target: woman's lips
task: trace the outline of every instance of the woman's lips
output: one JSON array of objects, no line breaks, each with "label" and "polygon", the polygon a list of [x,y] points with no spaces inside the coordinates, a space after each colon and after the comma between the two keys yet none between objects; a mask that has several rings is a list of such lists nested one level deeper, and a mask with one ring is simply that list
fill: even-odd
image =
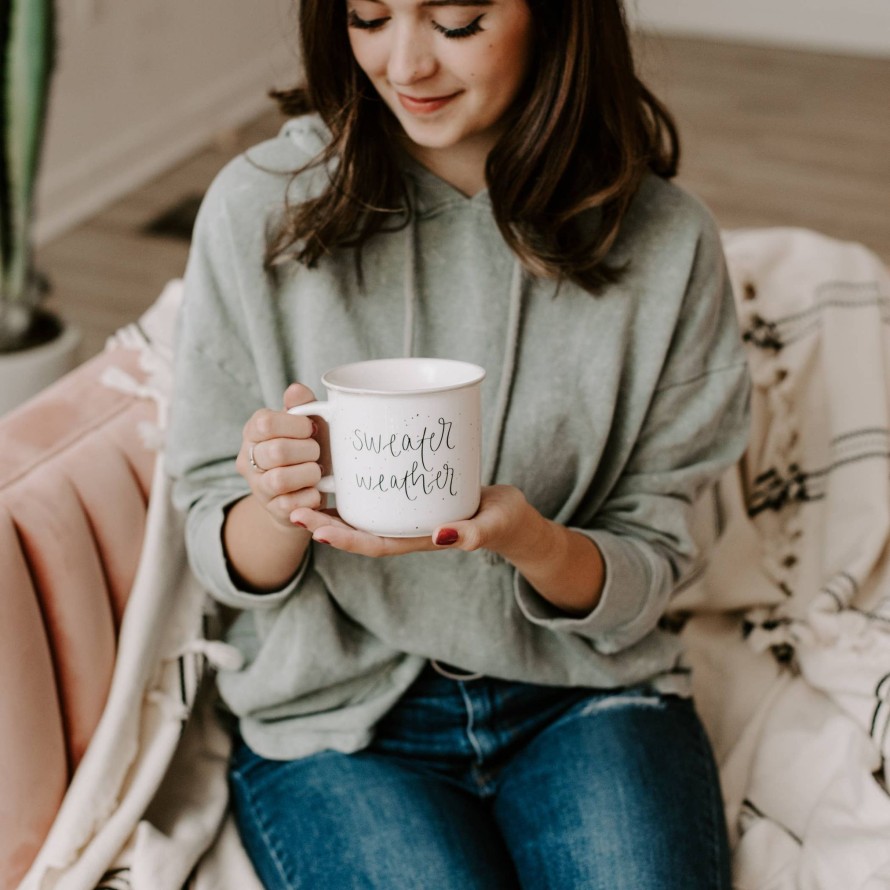
[{"label": "woman's lips", "polygon": [[414,114],[430,114],[442,108],[458,96],[459,93],[444,96],[424,98],[413,97],[401,93],[397,93],[401,105],[408,111]]}]

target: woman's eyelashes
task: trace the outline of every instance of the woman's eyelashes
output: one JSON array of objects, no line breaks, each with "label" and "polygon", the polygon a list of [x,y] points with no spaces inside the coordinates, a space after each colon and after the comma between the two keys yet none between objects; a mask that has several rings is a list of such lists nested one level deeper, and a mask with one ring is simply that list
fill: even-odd
[{"label": "woman's eyelashes", "polygon": [[434,28],[448,38],[457,39],[468,37],[478,33],[483,30],[480,23],[484,16],[484,12],[469,23],[459,28],[448,29],[441,25],[435,22],[432,23]]},{"label": "woman's eyelashes", "polygon": [[383,26],[389,19],[387,18],[381,18],[370,20],[361,19],[354,10],[350,9],[348,12],[348,25],[351,27],[364,30],[375,30]]},{"label": "woman's eyelashes", "polygon": [[[458,28],[448,28],[436,22],[431,23],[434,29],[449,39],[459,39],[473,36],[483,30],[480,23],[485,14],[482,13],[466,25]],[[368,20],[360,18],[354,10],[350,9],[348,13],[348,26],[363,30],[376,30],[382,27],[389,21],[389,17],[380,18]]]}]

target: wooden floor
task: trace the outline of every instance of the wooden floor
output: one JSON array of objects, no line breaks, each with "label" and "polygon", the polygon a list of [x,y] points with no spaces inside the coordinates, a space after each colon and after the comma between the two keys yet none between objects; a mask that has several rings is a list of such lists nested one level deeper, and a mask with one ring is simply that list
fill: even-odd
[{"label": "wooden floor", "polygon": [[[816,229],[840,239],[861,241],[890,263],[890,60],[835,56],[696,40],[640,37],[638,54],[644,78],[675,112],[685,142],[681,183],[704,199],[723,227],[799,226]],[[218,169],[234,154],[275,132],[282,120],[273,109],[239,133],[222,134],[216,143],[40,249],[37,263],[49,274],[55,290],[50,304],[83,330],[82,360],[100,350],[108,334],[139,316],[170,278],[182,275],[188,250],[186,240],[144,234],[145,225],[184,198],[201,194]]]}]

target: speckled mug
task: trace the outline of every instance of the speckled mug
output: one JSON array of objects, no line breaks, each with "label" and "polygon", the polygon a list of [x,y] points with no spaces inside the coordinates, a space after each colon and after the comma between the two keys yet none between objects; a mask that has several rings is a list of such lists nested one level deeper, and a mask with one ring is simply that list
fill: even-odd
[{"label": "speckled mug", "polygon": [[289,409],[291,414],[323,417],[329,424],[333,475],[324,477],[318,485],[321,491],[335,494],[337,510],[342,519],[357,529],[388,537],[426,537],[441,525],[471,517],[479,507],[481,483],[481,383],[485,376],[484,368],[460,361],[434,358],[401,358],[364,361],[340,366],[328,371],[321,377],[329,398]]}]

